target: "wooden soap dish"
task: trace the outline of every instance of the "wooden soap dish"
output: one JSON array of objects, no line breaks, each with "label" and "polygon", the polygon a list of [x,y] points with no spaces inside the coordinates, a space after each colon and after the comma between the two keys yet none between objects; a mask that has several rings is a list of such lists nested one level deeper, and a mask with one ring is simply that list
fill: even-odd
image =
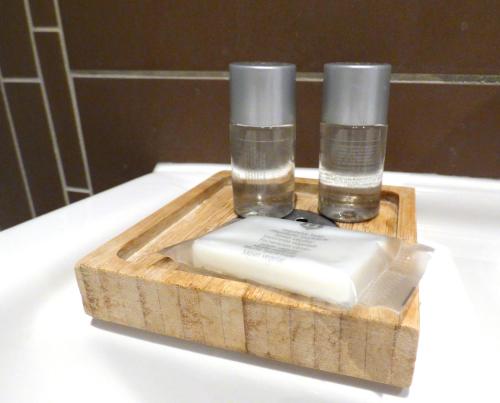
[{"label": "wooden soap dish", "polygon": [[[403,387],[410,386],[416,355],[419,331],[419,312],[418,291],[414,292],[403,315],[399,316],[386,309],[357,306],[348,312],[317,304],[306,298],[238,281],[178,269],[179,265],[155,252],[162,248],[203,234],[234,218],[230,172],[224,171],[213,176],[91,253],[76,264],[76,274],[86,313],[95,318],[225,349],[243,352],[301,366]],[[384,186],[380,214],[373,220],[357,224],[340,224],[341,227],[393,236],[412,242],[416,242],[415,201],[414,189]],[[296,178],[297,208],[317,212],[317,180]]]}]

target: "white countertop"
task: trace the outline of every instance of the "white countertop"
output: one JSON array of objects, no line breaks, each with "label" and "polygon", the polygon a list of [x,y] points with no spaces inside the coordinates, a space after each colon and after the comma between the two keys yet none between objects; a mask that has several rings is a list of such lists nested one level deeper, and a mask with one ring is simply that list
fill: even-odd
[{"label": "white countertop", "polygon": [[[384,176],[385,184],[415,186],[417,190],[418,240],[436,248],[435,256],[421,283],[421,335],[412,388],[401,390],[376,384],[299,368],[237,353],[224,351],[91,319],[84,313],[73,270],[76,260],[215,172],[228,167],[223,165],[159,164],[153,173],[4,231],[0,235],[0,393],[0,402],[157,402],[297,402],[454,401],[499,401],[500,325],[500,180],[489,180],[387,172]],[[297,176],[316,177],[317,170],[297,169]]]}]

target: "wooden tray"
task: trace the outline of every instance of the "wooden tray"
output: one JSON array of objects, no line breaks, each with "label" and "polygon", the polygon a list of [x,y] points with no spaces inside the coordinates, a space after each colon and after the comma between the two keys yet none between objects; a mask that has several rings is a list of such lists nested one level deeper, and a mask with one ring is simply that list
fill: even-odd
[{"label": "wooden tray", "polygon": [[[315,369],[352,376],[402,387],[410,386],[416,355],[419,330],[419,305],[417,291],[409,300],[405,313],[399,317],[385,309],[356,307],[348,312],[312,303],[310,299],[241,282],[193,272],[156,253],[161,248],[201,235],[234,218],[230,172],[220,172],[186,193],[99,248],[77,263],[76,274],[86,313],[96,318],[225,349],[243,352]],[[366,223],[341,225],[346,228],[395,236],[412,242],[416,241],[415,206],[414,189],[387,186],[383,188],[380,215]],[[296,179],[297,208],[317,211],[317,180]]]}]

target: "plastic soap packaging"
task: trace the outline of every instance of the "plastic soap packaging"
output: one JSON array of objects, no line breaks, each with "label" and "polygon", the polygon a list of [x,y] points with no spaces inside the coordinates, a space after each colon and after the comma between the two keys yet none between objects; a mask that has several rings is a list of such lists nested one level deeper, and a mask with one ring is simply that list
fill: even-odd
[{"label": "plastic soap packaging", "polygon": [[402,311],[412,292],[418,285],[432,252],[432,248],[418,244],[411,244],[395,238],[309,223],[304,223],[274,218],[254,216],[233,221],[199,238],[186,241],[164,249],[160,253],[190,267],[216,273],[220,275],[247,281],[306,296],[348,309],[357,304],[373,307],[386,307],[398,313]]}]

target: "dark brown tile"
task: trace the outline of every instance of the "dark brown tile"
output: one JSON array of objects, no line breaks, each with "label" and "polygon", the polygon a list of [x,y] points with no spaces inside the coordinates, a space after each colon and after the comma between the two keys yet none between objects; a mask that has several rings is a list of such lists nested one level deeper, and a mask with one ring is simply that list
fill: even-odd
[{"label": "dark brown tile", "polygon": [[40,89],[37,84],[6,84],[7,93],[22,155],[37,215],[45,213],[64,205],[63,192],[61,186],[53,148],[49,132]]},{"label": "dark brown tile", "polygon": [[[433,173],[448,175],[455,175],[500,178],[500,137],[498,133],[500,126],[500,89],[496,87],[441,85],[422,85],[392,84],[391,91],[389,118],[389,131],[387,148],[386,169],[395,171]],[[297,92],[298,102],[298,126],[297,159],[299,166],[318,166],[318,139],[321,102],[321,85],[316,83],[299,83]],[[300,144],[304,144],[303,149],[307,147],[309,141],[308,153],[302,153]]]},{"label": "dark brown tile", "polygon": [[0,95],[0,195],[0,230],[10,227],[31,218],[27,196],[24,187],[20,170],[15,152],[12,136],[8,125],[5,107],[2,97]]},{"label": "dark brown tile", "polygon": [[61,2],[62,14],[72,67],[76,69],[115,69],[226,70],[229,62],[237,60],[276,60],[294,62],[300,71],[321,71],[323,63],[331,61],[385,61],[393,64],[395,73],[452,73],[497,74],[500,70],[500,61],[495,50],[500,47],[500,3],[484,0],[454,3],[451,7],[448,1],[416,2],[393,0],[371,1],[287,0],[262,2],[246,1],[199,2],[175,1],[128,2],[91,0],[84,2]]},{"label": "dark brown tile", "polygon": [[[180,162],[229,162],[228,131],[228,81],[126,80],[105,80],[77,79],[76,83],[92,177],[96,190],[100,191],[151,171],[157,161]],[[387,163],[387,170],[415,172],[433,172],[443,174],[500,178],[499,144],[500,139],[498,135],[500,102],[500,93],[496,87],[428,85],[400,85],[392,85]],[[297,143],[297,166],[317,167],[319,148],[319,126],[321,102],[321,85],[317,83],[299,83],[297,93],[298,100]]]},{"label": "dark brown tile", "polygon": [[73,203],[84,199],[88,197],[89,197],[89,195],[84,193],[76,192],[68,192],[68,195],[70,203]]},{"label": "dark brown tile", "polygon": [[59,146],[62,161],[66,177],[67,185],[76,187],[87,187],[83,162],[78,137],[69,91],[68,84],[63,62],[58,34],[54,33],[36,33],[36,42],[39,54],[42,71],[45,83]]},{"label": "dark brown tile", "polygon": [[23,2],[18,0],[2,0],[0,3],[0,63],[4,77],[32,77],[36,76],[36,72],[31,44]]},{"label": "dark brown tile", "polygon": [[[500,178],[500,137],[498,133],[500,126],[500,89],[495,87],[438,85],[422,85],[392,84],[391,89],[386,167],[387,170],[410,172],[435,173],[440,174]],[[318,139],[321,102],[321,85],[316,83],[299,83],[297,92],[298,102],[298,126],[297,159],[299,166],[317,166],[319,145]],[[308,152],[301,153],[301,143],[307,147]]]},{"label": "dark brown tile", "polygon": [[56,26],[57,24],[53,0],[29,0],[33,21],[34,26]]},{"label": "dark brown tile", "polygon": [[151,172],[157,161],[188,162],[192,161],[215,162],[229,162],[228,113],[228,81],[116,80],[76,80],[77,93],[90,168],[94,190],[100,191],[138,176]]},{"label": "dark brown tile", "polygon": [[296,161],[296,166],[303,167],[318,167],[319,145],[320,141],[319,132],[319,124],[321,117],[321,106],[322,102],[321,95],[322,83],[303,83],[297,83],[296,95],[297,105],[296,109],[297,117]]},{"label": "dark brown tile", "polygon": [[433,85],[393,85],[391,89],[391,103],[389,119],[390,124],[388,142],[386,169],[391,170],[417,172],[429,172],[442,174],[500,178],[500,138],[499,134],[500,122],[500,87]]}]

